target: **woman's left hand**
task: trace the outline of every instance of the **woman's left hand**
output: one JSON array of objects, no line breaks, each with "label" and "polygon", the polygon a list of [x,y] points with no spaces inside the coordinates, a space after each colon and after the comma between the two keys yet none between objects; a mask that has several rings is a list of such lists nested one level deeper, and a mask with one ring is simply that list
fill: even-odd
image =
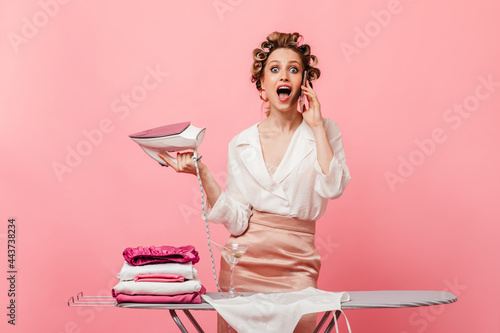
[{"label": "woman's left hand", "polygon": [[324,126],[322,117],[320,104],[317,96],[314,90],[313,90],[309,81],[307,81],[307,86],[302,86],[301,88],[304,94],[305,98],[307,98],[308,103],[310,108],[306,109],[305,102],[303,107],[302,114],[304,120],[309,127],[314,128],[320,126]]}]

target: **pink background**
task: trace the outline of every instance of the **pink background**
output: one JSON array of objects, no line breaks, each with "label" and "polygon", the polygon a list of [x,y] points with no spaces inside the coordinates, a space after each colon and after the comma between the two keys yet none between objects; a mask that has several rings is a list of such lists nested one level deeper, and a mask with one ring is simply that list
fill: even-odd
[{"label": "pink background", "polygon": [[[347,311],[354,332],[499,332],[499,302],[498,225],[500,66],[498,2],[491,0],[476,2],[389,0],[353,1],[254,1],[232,0],[188,1],[131,1],[27,0],[0,2],[0,79],[1,211],[0,238],[2,277],[7,270],[7,218],[17,218],[17,327],[7,325],[7,279],[0,279],[1,330],[24,332],[176,332],[166,311],[67,307],[66,300],[81,290],[87,295],[109,294],[123,261],[121,253],[128,246],[195,244],[203,258],[197,266],[206,289],[215,291],[199,201],[197,178],[158,167],[127,135],[149,128],[187,120],[208,130],[199,152],[218,180],[225,183],[227,144],[235,134],[264,118],[257,92],[250,80],[251,51],[272,31],[301,32],[319,59],[322,76],[315,85],[324,115],[339,122],[353,180],[342,197],[332,202],[318,226],[317,243],[323,263],[319,287],[331,291],[401,289],[454,291],[460,301],[443,307]],[[207,332],[214,332],[215,313],[197,313]],[[229,234],[219,226],[211,226],[213,240],[224,242]],[[131,95],[129,105],[121,99]]]}]

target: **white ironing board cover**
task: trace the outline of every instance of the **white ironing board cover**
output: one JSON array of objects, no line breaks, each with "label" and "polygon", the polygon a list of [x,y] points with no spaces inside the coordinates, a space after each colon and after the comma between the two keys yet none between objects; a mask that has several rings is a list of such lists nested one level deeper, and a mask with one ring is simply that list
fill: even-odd
[{"label": "white ironing board cover", "polygon": [[329,292],[310,287],[300,291],[283,293],[258,293],[247,297],[225,298],[221,297],[213,298],[207,295],[202,296],[205,301],[214,307],[219,314],[234,328],[240,333],[261,332],[275,333],[282,332],[292,332],[303,314],[341,310],[341,302],[346,302],[350,300],[348,292]]}]

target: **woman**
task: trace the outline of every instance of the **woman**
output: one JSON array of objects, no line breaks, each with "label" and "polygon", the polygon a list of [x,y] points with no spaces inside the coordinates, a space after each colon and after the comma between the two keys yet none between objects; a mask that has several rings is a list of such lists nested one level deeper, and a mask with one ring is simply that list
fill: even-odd
[{"label": "woman", "polygon": [[[310,81],[318,79],[321,73],[315,66],[317,62],[308,45],[300,45],[301,36],[297,33],[290,34],[274,32],[253,53],[252,82],[255,82],[261,99],[265,102],[269,102],[266,119],[239,134],[229,143],[227,185],[224,193],[203,163],[199,163],[200,174],[211,210],[208,216],[209,221],[223,224],[232,235],[228,242],[241,243],[250,247],[239,263],[236,272],[237,290],[259,292],[284,291],[294,291],[316,286],[320,267],[320,256],[314,244],[315,223],[324,213],[329,199],[337,198],[342,194],[350,179],[339,129],[334,121],[322,117],[319,101]],[[197,174],[191,153],[178,154],[177,165],[163,156],[164,160],[178,172]],[[299,323],[295,332],[313,332],[316,315],[307,315]],[[222,259],[219,282],[223,290],[228,290],[230,267]],[[297,111],[301,92],[309,106]],[[219,332],[224,331],[228,327],[220,321]],[[306,85],[301,85],[306,74]]]}]

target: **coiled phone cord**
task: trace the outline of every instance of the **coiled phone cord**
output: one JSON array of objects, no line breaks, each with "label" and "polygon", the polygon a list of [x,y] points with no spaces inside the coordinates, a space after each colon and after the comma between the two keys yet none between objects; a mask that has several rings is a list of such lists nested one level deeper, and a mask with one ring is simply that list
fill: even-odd
[{"label": "coiled phone cord", "polygon": [[[217,286],[219,292],[223,292],[222,291],[219,285],[216,273],[215,263],[213,254],[210,240],[210,236],[208,220],[206,213],[203,187],[199,171],[198,162],[198,154],[196,149],[194,149],[194,153],[192,157],[194,162],[200,186],[201,196],[201,202],[204,220],[206,224],[207,236],[207,241],[211,258],[214,277],[214,280]],[[228,329],[229,333],[232,333],[232,329],[228,323]]]},{"label": "coiled phone cord", "polygon": [[197,175],[199,182],[201,193],[201,202],[203,214],[203,217],[206,224],[207,237],[207,241],[211,258],[214,277],[215,282],[217,286],[219,292],[221,292],[221,289],[218,282],[216,271],[215,263],[213,254],[210,239],[210,234],[208,220],[206,213],[205,205],[204,192],[198,165],[198,156],[196,148],[192,157],[196,168]]}]

